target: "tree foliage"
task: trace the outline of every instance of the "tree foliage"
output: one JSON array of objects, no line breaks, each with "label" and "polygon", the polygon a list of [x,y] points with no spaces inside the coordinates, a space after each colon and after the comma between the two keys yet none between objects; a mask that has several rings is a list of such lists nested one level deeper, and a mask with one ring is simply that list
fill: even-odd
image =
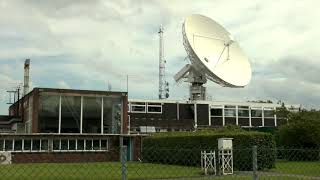
[{"label": "tree foliage", "polygon": [[279,136],[280,144],[285,147],[296,148],[319,148],[320,146],[320,111],[313,110],[307,111],[308,110],[303,110],[297,113],[289,113],[287,114],[288,122],[287,124],[280,127],[279,130]]}]

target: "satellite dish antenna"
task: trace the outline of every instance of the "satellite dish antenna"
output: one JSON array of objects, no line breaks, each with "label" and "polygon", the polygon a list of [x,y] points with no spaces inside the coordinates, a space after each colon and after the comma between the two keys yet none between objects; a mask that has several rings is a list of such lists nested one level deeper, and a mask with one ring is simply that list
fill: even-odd
[{"label": "satellite dish antenna", "polygon": [[223,28],[220,24],[209,18],[204,16],[195,14],[187,17],[182,26],[183,43],[189,59],[191,63],[184,66],[174,77],[176,82],[186,78],[190,85],[190,100],[206,100],[206,88],[202,85],[207,82],[207,79],[226,87],[239,88],[246,86],[251,81],[251,67],[248,59],[238,44],[227,30]]}]

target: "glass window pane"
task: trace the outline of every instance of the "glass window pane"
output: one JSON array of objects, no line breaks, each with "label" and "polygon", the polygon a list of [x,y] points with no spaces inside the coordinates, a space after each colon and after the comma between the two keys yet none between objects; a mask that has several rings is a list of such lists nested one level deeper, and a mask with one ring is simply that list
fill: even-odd
[{"label": "glass window pane", "polygon": [[53,150],[60,150],[60,140],[53,140]]},{"label": "glass window pane", "polygon": [[225,108],[236,108],[236,106],[232,105],[225,105]]},{"label": "glass window pane", "polygon": [[238,106],[238,109],[249,109],[249,106]]},{"label": "glass window pane", "polygon": [[273,127],[275,126],[275,123],[274,118],[265,118],[264,121],[264,126],[268,126]]},{"label": "glass window pane", "polygon": [[24,142],[24,150],[28,150],[26,151],[31,150],[31,140],[29,139],[25,139]]},{"label": "glass window pane", "polygon": [[4,140],[1,140],[0,138],[0,151],[4,150]]},{"label": "glass window pane", "polygon": [[262,117],[262,110],[251,110],[251,117]]},{"label": "glass window pane", "polygon": [[48,151],[49,147],[48,146],[48,139],[42,139],[41,142],[41,150],[46,151]]},{"label": "glass window pane", "polygon": [[93,149],[96,150],[100,150],[100,140],[93,140]]},{"label": "glass window pane", "polygon": [[83,133],[101,133],[101,114],[102,98],[100,97],[83,97]]},{"label": "glass window pane", "polygon": [[238,118],[238,124],[241,126],[250,126],[249,118]]},{"label": "glass window pane", "polygon": [[241,117],[249,117],[249,110],[238,109],[238,116]]},{"label": "glass window pane", "polygon": [[61,139],[61,150],[68,150],[68,140],[64,139]]},{"label": "glass window pane", "polygon": [[40,93],[39,102],[39,124],[40,132],[43,133],[58,133],[59,121],[59,95],[58,95],[43,93],[44,92]]},{"label": "glass window pane", "polygon": [[254,126],[262,126],[262,118],[251,118],[251,125]]},{"label": "glass window pane", "polygon": [[274,117],[274,111],[272,110],[264,110],[264,117]]},{"label": "glass window pane", "polygon": [[225,125],[236,125],[236,118],[234,117],[226,117],[225,120]]},{"label": "glass window pane", "polygon": [[86,147],[85,149],[88,150],[92,150],[93,146],[92,145],[92,140],[91,139],[87,139],[86,141],[85,139],[86,145],[85,143]]},{"label": "glass window pane", "polygon": [[148,106],[148,112],[151,113],[161,113],[162,109],[162,107],[160,106]]},{"label": "glass window pane", "polygon": [[148,103],[148,105],[152,105],[161,106],[161,103]]},{"label": "glass window pane", "polygon": [[235,118],[236,114],[236,109],[225,109],[225,114],[223,115],[228,116],[234,116]]},{"label": "glass window pane", "polygon": [[211,116],[222,116],[222,109],[211,109]]},{"label": "glass window pane", "polygon": [[69,150],[76,150],[76,140],[70,139],[69,142]]},{"label": "glass window pane", "polygon": [[103,119],[104,133],[111,133],[116,134],[120,133],[121,123],[121,115],[123,110],[122,105],[122,101],[121,97],[105,97],[103,101],[104,105],[103,107],[104,109],[103,113],[104,113]]},{"label": "glass window pane", "polygon": [[82,139],[79,140],[78,138],[77,143],[77,150],[84,150],[84,140]]},{"label": "glass window pane", "polygon": [[13,142],[15,143],[14,146],[14,150],[17,151],[21,151],[22,149],[22,140],[21,139],[17,139]]},{"label": "glass window pane", "polygon": [[32,151],[39,151],[40,149],[40,140],[38,139],[33,139],[32,142]]},{"label": "glass window pane", "polygon": [[145,106],[133,106],[132,104],[131,109],[131,111],[134,112],[145,112]]},{"label": "glass window pane", "polygon": [[107,141],[108,140],[101,140],[101,150],[107,150],[108,149],[107,144],[108,146]]},{"label": "glass window pane", "polygon": [[12,151],[13,149],[13,140],[5,140],[5,150],[8,151]]},{"label": "glass window pane", "polygon": [[61,107],[61,132],[64,133],[79,133],[80,131],[80,121],[81,101],[81,97],[79,96],[62,96]]},{"label": "glass window pane", "polygon": [[223,118],[221,117],[212,117],[211,120],[211,125],[214,126],[222,126],[223,124]]},{"label": "glass window pane", "polygon": [[131,102],[132,105],[145,105],[145,102]]}]

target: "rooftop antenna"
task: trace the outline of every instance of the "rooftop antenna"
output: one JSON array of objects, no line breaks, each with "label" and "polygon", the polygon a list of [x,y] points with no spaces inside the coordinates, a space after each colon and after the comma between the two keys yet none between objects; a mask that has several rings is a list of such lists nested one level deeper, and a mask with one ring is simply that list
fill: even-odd
[{"label": "rooftop antenna", "polygon": [[159,99],[165,99],[169,97],[169,83],[166,81],[165,76],[165,65],[166,61],[164,58],[164,47],[163,34],[163,30],[164,30],[162,25],[160,25],[159,32],[158,31],[159,37]]},{"label": "rooftop antenna", "polygon": [[16,95],[17,91],[15,90],[7,90],[9,91],[5,91],[8,93],[9,97],[8,102],[5,104],[14,104],[16,100]]},{"label": "rooftop antenna", "polygon": [[21,88],[22,84],[20,83],[18,83],[18,85],[14,87],[13,86],[11,90],[7,90],[6,92],[8,93],[9,99],[8,97],[8,102],[5,104],[13,104],[18,101],[19,101],[20,97]]}]

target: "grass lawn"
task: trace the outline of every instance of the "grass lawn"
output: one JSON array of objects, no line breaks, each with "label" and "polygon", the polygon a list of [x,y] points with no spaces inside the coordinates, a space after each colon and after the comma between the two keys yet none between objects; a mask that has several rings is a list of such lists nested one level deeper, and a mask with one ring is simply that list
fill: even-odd
[{"label": "grass lawn", "polygon": [[[121,179],[121,164],[118,162],[110,162],[106,163],[43,163],[2,165],[0,165],[0,179],[21,179],[25,180],[32,179],[90,179]],[[128,179],[139,179],[181,177],[200,176],[201,172],[200,168],[192,167],[177,166],[156,164],[132,162],[127,163]]]},{"label": "grass lawn", "polygon": [[[116,179],[121,179],[121,166],[119,162],[104,162],[100,163],[40,163],[1,165],[0,168],[0,179],[21,179],[25,180],[44,179],[105,179],[111,180]],[[211,179],[231,180],[233,179],[240,180],[253,179],[251,174],[245,175],[239,175],[231,176],[200,178],[203,175],[201,169],[197,167],[190,167],[170,165],[152,164],[148,163],[130,162],[127,165],[128,179],[146,179],[175,178],[199,180],[202,179]],[[275,168],[270,171],[271,173],[280,174],[277,176],[260,176],[259,179],[272,180],[282,179],[283,180],[292,180],[303,179],[300,177],[287,177],[287,174],[293,174],[311,176],[320,176],[320,162],[278,162]],[[284,173],[284,176],[280,175]]]},{"label": "grass lawn", "polygon": [[276,167],[270,171],[276,172],[288,174],[293,174],[309,176],[319,176],[320,178],[320,162],[303,162],[285,161],[281,161],[276,163]]}]

